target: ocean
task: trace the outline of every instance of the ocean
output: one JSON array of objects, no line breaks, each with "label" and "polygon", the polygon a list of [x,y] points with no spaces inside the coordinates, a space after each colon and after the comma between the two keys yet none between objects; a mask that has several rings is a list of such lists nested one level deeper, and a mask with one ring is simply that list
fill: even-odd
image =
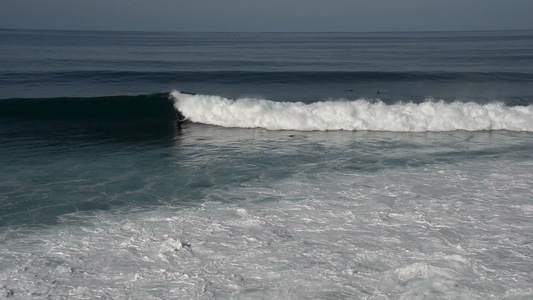
[{"label": "ocean", "polygon": [[[10,30],[0,31],[0,298],[19,299],[532,299],[533,289],[533,31],[340,33],[175,33]],[[178,111],[187,119],[178,125]]]}]

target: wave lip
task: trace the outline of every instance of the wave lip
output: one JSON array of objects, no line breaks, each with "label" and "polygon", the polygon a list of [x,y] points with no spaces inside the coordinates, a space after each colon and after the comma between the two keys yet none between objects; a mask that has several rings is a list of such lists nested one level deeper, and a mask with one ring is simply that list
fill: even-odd
[{"label": "wave lip", "polygon": [[183,113],[189,120],[194,122],[227,127],[254,128],[264,128],[270,130],[287,130],[310,131],[345,130],[353,131],[357,130],[402,132],[449,131],[460,130],[473,131],[492,130],[533,131],[533,105],[509,107],[501,103],[480,104],[472,102],[465,103],[461,102],[427,101],[419,104],[409,103],[386,104],[380,101],[374,102],[364,99],[352,101],[343,100],[318,102],[307,104],[300,102],[277,102],[268,100],[248,98],[230,99],[212,95],[192,95],[173,91],[171,95],[175,108]]}]

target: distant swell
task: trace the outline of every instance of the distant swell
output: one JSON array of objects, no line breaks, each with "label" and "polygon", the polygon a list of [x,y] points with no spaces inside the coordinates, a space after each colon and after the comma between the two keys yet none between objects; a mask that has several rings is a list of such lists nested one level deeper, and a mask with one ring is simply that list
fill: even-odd
[{"label": "distant swell", "polygon": [[409,103],[386,104],[382,102],[374,102],[363,99],[352,101],[334,101],[318,102],[309,104],[288,102],[276,102],[267,100],[246,98],[233,100],[217,96],[183,94],[177,91],[170,93],[175,101],[174,106],[190,120],[196,122],[226,127],[261,128],[272,130],[295,130],[310,131],[343,130],[393,131],[402,132],[447,131],[460,130],[474,131],[491,130],[533,131],[533,105],[509,107],[501,103],[480,104],[471,102],[467,103],[458,102],[448,103],[441,101],[427,101],[419,104]]},{"label": "distant swell", "polygon": [[131,96],[117,96],[77,98],[73,97],[35,99],[12,99],[0,100],[0,117],[30,118],[35,119],[61,119],[65,120],[78,119],[103,119],[107,120],[144,119],[148,118],[155,119],[170,119],[175,117],[175,110],[167,92],[158,94]]},{"label": "distant swell", "polygon": [[461,82],[533,82],[533,74],[516,72],[372,72],[368,71],[348,72],[326,71],[317,72],[303,71],[198,71],[145,72],[126,71],[95,71],[30,72],[0,73],[0,79],[7,84],[18,84],[29,83],[85,81],[100,82],[119,81],[178,82],[245,83],[314,83],[343,82],[347,83],[381,81],[389,82],[420,81]]}]

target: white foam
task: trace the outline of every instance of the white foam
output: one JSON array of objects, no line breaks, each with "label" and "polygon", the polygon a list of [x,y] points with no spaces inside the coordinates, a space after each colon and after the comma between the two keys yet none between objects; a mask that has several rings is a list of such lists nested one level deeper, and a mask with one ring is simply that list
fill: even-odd
[{"label": "white foam", "polygon": [[175,91],[170,94],[175,100],[175,107],[185,115],[190,121],[226,127],[257,128],[264,128],[270,130],[298,130],[305,131],[350,130],[388,131],[409,132],[465,130],[470,131],[493,130],[533,131],[533,105],[526,106],[508,107],[500,103],[493,103],[485,104],[456,102],[450,103],[429,100],[420,104],[410,103],[401,103],[389,105],[380,101],[374,102],[363,99],[352,101],[345,100],[318,102],[307,104],[300,102],[278,102],[260,99],[244,98],[234,100],[212,95],[197,95],[185,94]]},{"label": "white foam", "polygon": [[[127,208],[106,211],[80,212],[60,217],[58,225],[0,228],[0,295],[10,299],[48,298],[89,299],[312,299],[344,298],[349,299],[438,299],[526,298],[531,295],[530,235],[532,164],[527,160],[514,160],[506,154],[500,160],[491,155],[457,162],[430,163],[421,167],[399,166],[369,171],[353,171],[327,166],[281,178],[244,181],[205,188],[197,206],[160,206],[149,208],[134,204]],[[441,153],[448,145],[421,150],[412,139],[410,155],[416,156],[422,153]],[[482,138],[471,137],[470,150],[489,149]],[[349,158],[361,152],[362,143],[357,143],[359,151],[343,152]],[[497,133],[492,135],[492,143],[501,146]],[[427,143],[433,143],[429,135],[424,135]],[[231,164],[230,169],[239,168],[239,164]]]}]

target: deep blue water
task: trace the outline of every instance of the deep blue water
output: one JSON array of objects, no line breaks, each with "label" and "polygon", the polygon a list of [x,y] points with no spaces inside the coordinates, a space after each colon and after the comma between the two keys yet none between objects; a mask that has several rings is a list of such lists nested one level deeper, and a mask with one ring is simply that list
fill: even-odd
[{"label": "deep blue water", "polygon": [[[531,89],[532,31],[396,33],[160,33],[49,31],[14,31],[4,30],[0,33],[3,42],[1,46],[0,99],[13,98],[87,97],[119,95],[142,95],[170,91],[174,89],[236,98],[249,95],[274,100],[310,102],[323,99],[347,97],[375,97],[377,89],[382,93],[379,98],[389,101],[421,101],[428,97],[451,100],[502,101],[524,105],[532,102]],[[353,90],[353,94],[344,91]]]},{"label": "deep blue water", "polygon": [[[176,298],[333,299],[526,299],[531,297],[533,210],[533,31],[378,33],[160,33],[0,30],[0,296],[24,299],[35,297],[82,299],[172,299]],[[177,110],[189,120],[177,127]]]}]

